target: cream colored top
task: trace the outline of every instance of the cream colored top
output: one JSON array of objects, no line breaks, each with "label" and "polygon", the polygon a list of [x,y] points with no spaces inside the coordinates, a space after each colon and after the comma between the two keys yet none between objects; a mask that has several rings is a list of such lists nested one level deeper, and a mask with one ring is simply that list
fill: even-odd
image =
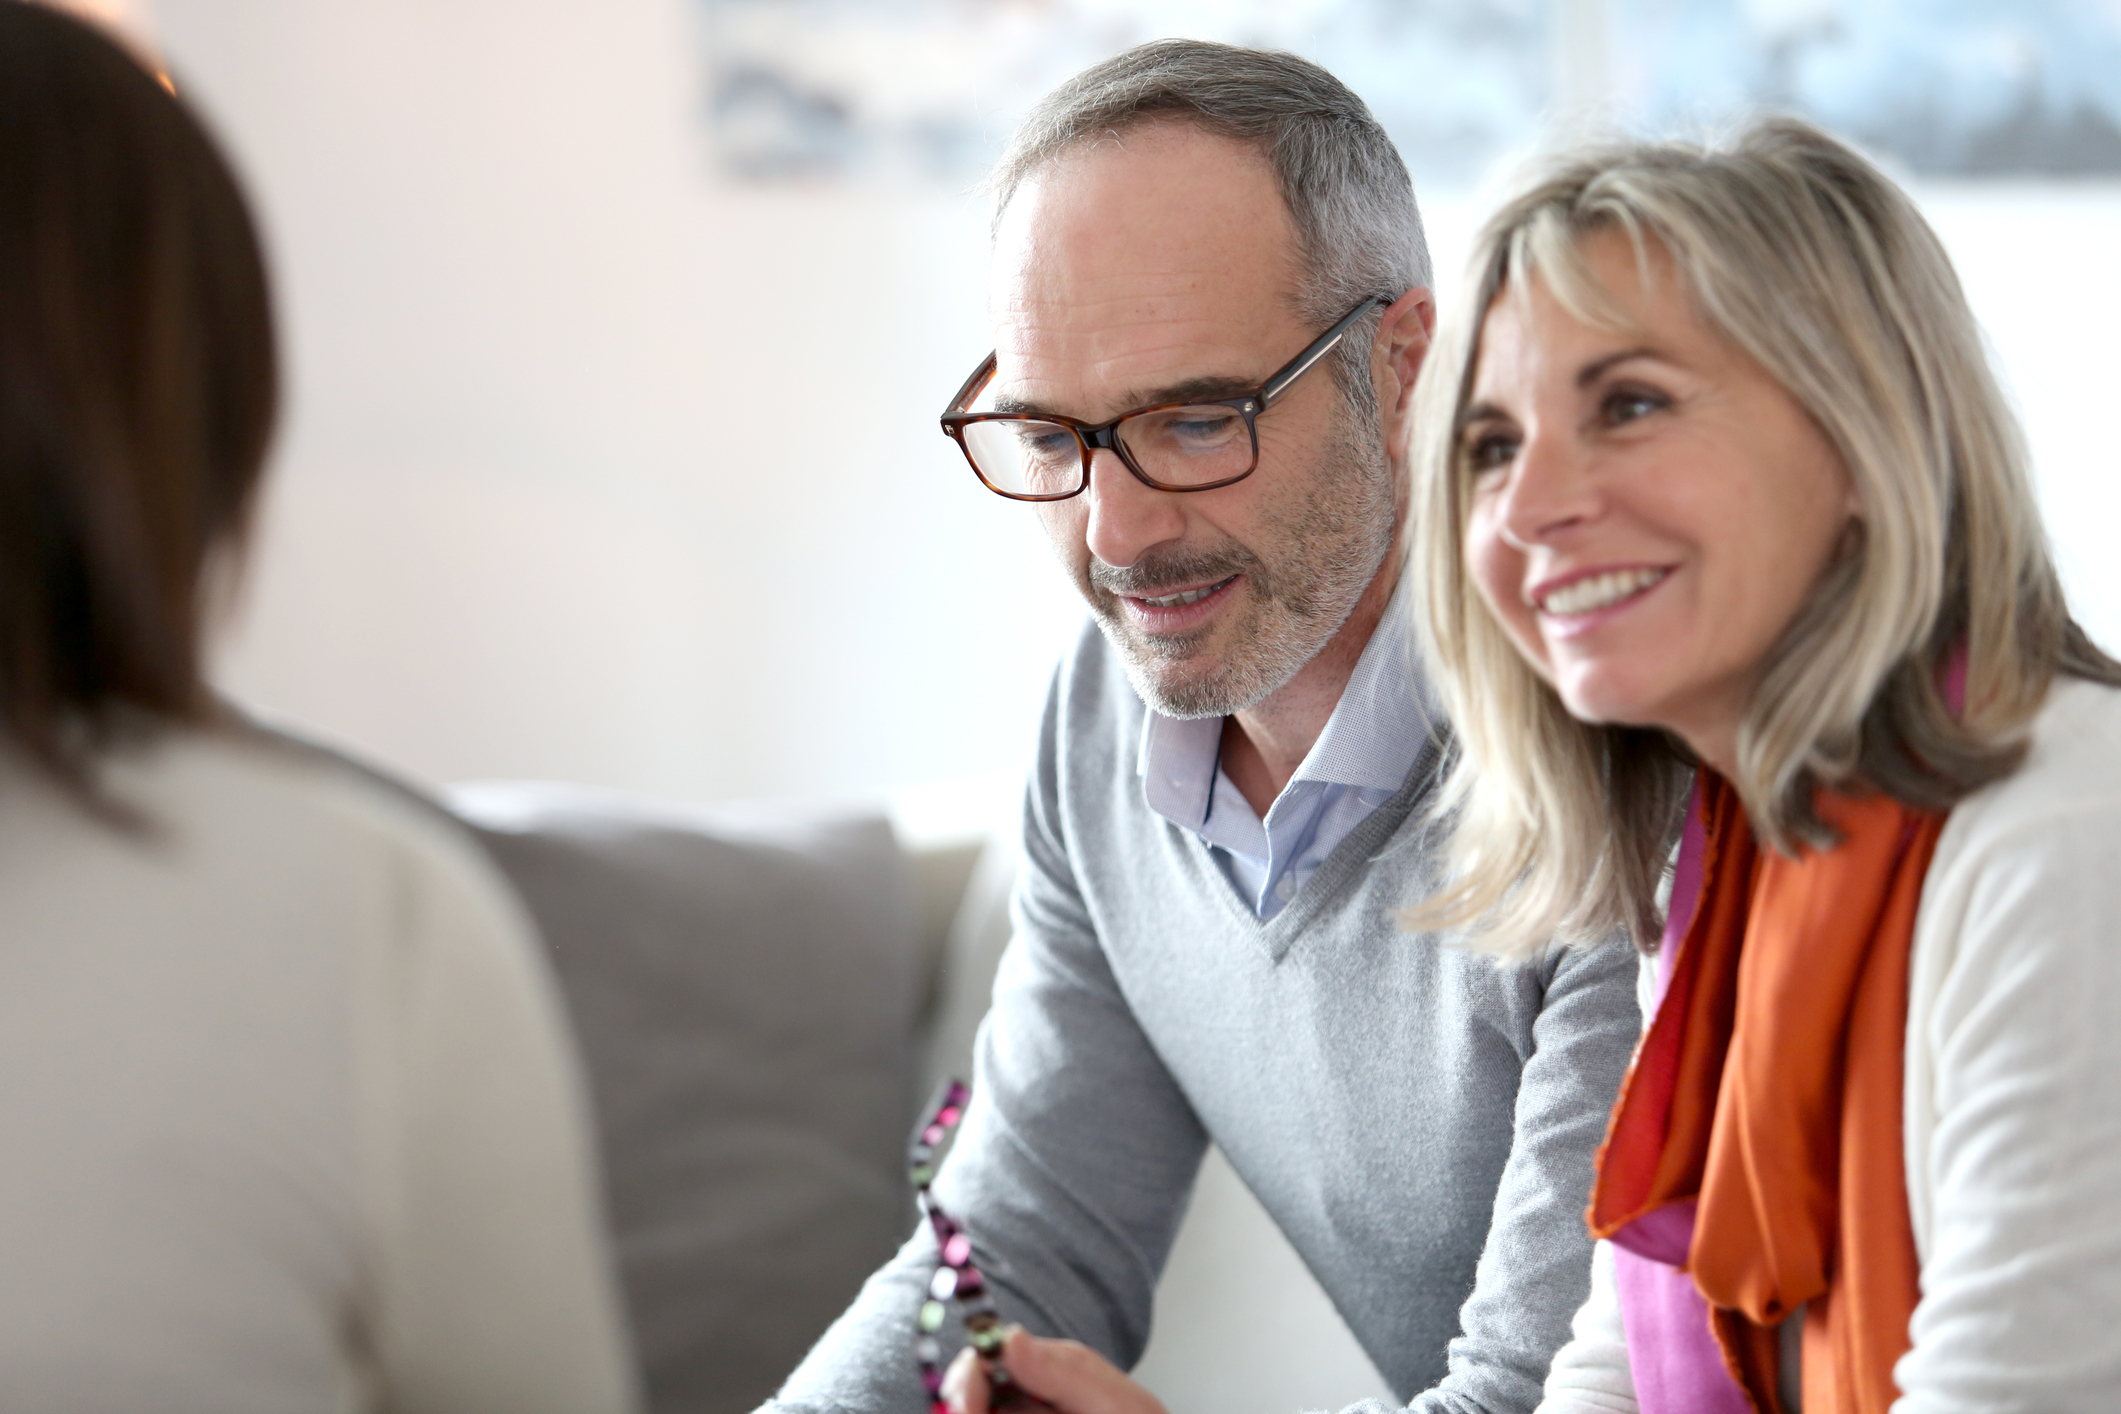
[{"label": "cream colored top", "polygon": [[[1950,1414],[2010,1410],[2089,1414],[2121,1405],[2121,692],[2071,679],[2057,683],[2035,723],[2029,757],[2018,773],[1969,797],[1951,814],[1925,879],[1911,952],[1903,1127],[1909,1204],[1921,1265],[1922,1295],[1912,1321],[1913,1347],[1894,1372],[1903,1392],[1894,1414]],[[1607,1244],[1594,1255],[1592,1293],[1551,1370],[1540,1414],[1632,1414],[1636,1407]]]},{"label": "cream colored top", "polygon": [[378,787],[259,743],[183,731],[111,762],[109,789],[154,822],[151,836],[127,836],[92,820],[12,762],[0,762],[0,1409],[56,1414],[344,1414],[348,1411],[591,1414],[632,1409],[634,1399],[599,1216],[584,1097],[556,996],[520,911],[470,845]]}]

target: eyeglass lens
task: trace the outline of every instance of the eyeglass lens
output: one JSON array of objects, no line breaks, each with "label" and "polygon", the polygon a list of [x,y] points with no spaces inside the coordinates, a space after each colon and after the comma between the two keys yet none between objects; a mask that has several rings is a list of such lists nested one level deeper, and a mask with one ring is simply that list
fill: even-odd
[{"label": "eyeglass lens", "polygon": [[[1135,467],[1152,480],[1170,487],[1200,486],[1236,478],[1253,469],[1255,442],[1243,413],[1232,407],[1211,404],[1150,410],[1124,419],[1114,433]],[[1000,419],[967,423],[963,429],[965,446],[982,476],[996,491],[1038,496],[1067,494],[1079,488],[1085,475],[1084,444],[1075,430],[1063,424],[1027,419]]]}]

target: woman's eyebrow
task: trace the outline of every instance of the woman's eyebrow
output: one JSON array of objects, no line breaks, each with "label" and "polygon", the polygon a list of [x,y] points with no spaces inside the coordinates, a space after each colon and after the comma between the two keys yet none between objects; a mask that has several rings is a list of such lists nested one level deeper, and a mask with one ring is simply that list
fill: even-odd
[{"label": "woman's eyebrow", "polygon": [[[1665,356],[1652,346],[1643,345],[1627,348],[1603,355],[1582,366],[1573,380],[1576,387],[1582,389],[1594,383],[1617,365],[1639,358],[1661,358]],[[1477,422],[1493,420],[1508,420],[1509,414],[1495,403],[1484,401],[1469,405],[1459,416],[1458,424],[1461,429]]]},{"label": "woman's eyebrow", "polygon": [[1499,422],[1506,425],[1510,420],[1510,414],[1491,403],[1476,403],[1460,413],[1456,423],[1451,430],[1451,441],[1460,441],[1476,428]]},{"label": "woman's eyebrow", "polygon": [[1648,346],[1636,346],[1605,355],[1586,364],[1580,369],[1575,378],[1575,384],[1580,390],[1595,382],[1613,367],[1619,364],[1636,358],[1659,357],[1658,351]]}]

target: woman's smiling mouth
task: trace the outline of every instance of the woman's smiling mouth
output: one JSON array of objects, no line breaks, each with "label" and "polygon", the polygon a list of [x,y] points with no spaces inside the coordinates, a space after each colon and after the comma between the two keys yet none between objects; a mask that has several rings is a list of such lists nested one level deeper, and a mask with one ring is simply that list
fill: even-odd
[{"label": "woman's smiling mouth", "polygon": [[1671,571],[1666,567],[1636,567],[1584,574],[1557,586],[1538,590],[1529,598],[1542,615],[1563,618],[1582,616],[1615,606],[1647,592],[1661,582]]}]

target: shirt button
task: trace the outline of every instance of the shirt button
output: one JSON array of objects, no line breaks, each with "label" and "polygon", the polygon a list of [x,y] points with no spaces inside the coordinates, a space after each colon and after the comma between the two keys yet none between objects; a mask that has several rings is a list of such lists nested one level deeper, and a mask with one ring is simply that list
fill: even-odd
[{"label": "shirt button", "polygon": [[1285,872],[1278,880],[1274,886],[1274,892],[1277,898],[1284,902],[1290,901],[1296,891],[1296,883],[1292,875]]}]

